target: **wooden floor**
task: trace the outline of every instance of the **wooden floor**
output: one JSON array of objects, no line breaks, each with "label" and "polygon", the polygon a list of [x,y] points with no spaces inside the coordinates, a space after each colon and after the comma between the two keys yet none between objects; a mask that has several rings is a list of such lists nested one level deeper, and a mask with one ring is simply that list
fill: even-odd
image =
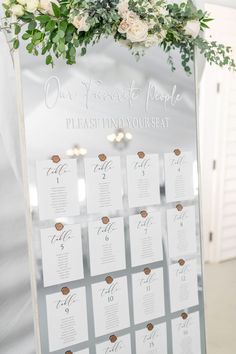
[{"label": "wooden floor", "polygon": [[206,318],[208,354],[236,354],[236,260],[234,260],[218,264],[206,265],[205,270],[205,296]]}]

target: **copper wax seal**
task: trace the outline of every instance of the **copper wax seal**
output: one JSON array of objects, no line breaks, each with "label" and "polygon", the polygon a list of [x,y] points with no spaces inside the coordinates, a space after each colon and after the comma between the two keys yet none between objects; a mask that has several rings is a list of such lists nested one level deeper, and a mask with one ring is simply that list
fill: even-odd
[{"label": "copper wax seal", "polygon": [[57,231],[61,231],[64,227],[65,226],[61,223],[57,223],[56,222],[55,227]]},{"label": "copper wax seal", "polygon": [[174,152],[176,156],[179,156],[181,154],[181,150],[179,149],[175,149]]},{"label": "copper wax seal", "polygon": [[181,314],[182,319],[185,320],[188,318],[188,314],[184,312],[184,313]]},{"label": "copper wax seal", "polygon": [[183,206],[181,204],[177,204],[176,207],[176,208],[178,211],[182,211],[183,210]]},{"label": "copper wax seal", "polygon": [[152,323],[149,323],[147,326],[148,331],[152,331],[154,327]]},{"label": "copper wax seal", "polygon": [[105,154],[99,154],[98,157],[100,161],[105,161],[107,157],[106,156]]},{"label": "copper wax seal", "polygon": [[112,334],[109,338],[109,339],[111,343],[115,343],[117,340],[117,336],[113,335]]},{"label": "copper wax seal", "polygon": [[70,289],[67,287],[63,287],[61,290],[62,294],[64,295],[68,295],[70,293]]},{"label": "copper wax seal", "polygon": [[178,262],[180,266],[183,266],[185,264],[185,260],[182,259],[181,258]]},{"label": "copper wax seal", "polygon": [[66,351],[65,354],[73,354],[73,352],[69,350],[70,351]]},{"label": "copper wax seal", "polygon": [[149,275],[151,273],[151,269],[147,267],[147,268],[144,269],[144,273],[147,275]]},{"label": "copper wax seal", "polygon": [[60,160],[60,159],[59,155],[53,155],[52,158],[51,158],[54,163],[58,163]]},{"label": "copper wax seal", "polygon": [[111,276],[107,276],[105,279],[105,281],[108,283],[106,284],[111,284],[113,282],[113,278]]},{"label": "copper wax seal", "polygon": [[140,212],[140,213],[143,218],[146,218],[148,215],[147,211],[143,210]]},{"label": "copper wax seal", "polygon": [[138,157],[142,159],[145,157],[145,153],[141,151],[137,153]]},{"label": "copper wax seal", "polygon": [[109,219],[106,215],[105,217],[102,217],[102,220],[103,224],[108,224],[110,220]]}]

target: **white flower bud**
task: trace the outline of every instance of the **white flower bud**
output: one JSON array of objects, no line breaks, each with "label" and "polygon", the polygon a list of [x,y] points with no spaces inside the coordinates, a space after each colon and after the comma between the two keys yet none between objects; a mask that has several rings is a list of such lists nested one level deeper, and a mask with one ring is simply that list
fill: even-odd
[{"label": "white flower bud", "polygon": [[20,17],[24,15],[24,10],[23,6],[19,4],[16,4],[12,6],[11,9],[12,14],[16,16],[16,17]]},{"label": "white flower bud", "polygon": [[199,20],[192,20],[188,21],[184,27],[184,30],[185,34],[190,36],[194,38],[195,38],[199,35],[200,29],[200,24]]},{"label": "white flower bud", "polygon": [[36,12],[36,11],[38,8],[39,4],[39,0],[26,0],[26,9],[27,11],[32,13]]}]

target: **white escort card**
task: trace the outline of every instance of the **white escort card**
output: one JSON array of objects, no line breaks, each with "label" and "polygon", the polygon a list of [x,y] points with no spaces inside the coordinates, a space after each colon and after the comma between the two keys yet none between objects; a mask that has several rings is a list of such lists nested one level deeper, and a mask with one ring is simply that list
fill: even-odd
[{"label": "white escort card", "polygon": [[150,323],[146,328],[136,331],[136,354],[167,354],[167,334],[166,323],[162,323],[154,326]]},{"label": "white escort card", "polygon": [[172,334],[173,350],[173,354],[201,354],[200,326],[199,321],[199,312],[193,312],[195,313],[188,314],[187,318],[181,316],[177,318],[172,320]]},{"label": "white escort card", "polygon": [[133,215],[129,217],[130,240],[131,246],[131,260],[132,266],[137,266],[141,265],[155,262],[163,260],[162,232],[161,227],[161,216],[160,212],[156,212],[148,213],[146,211],[142,211],[139,215]]},{"label": "white escort card", "polygon": [[102,213],[111,210],[117,210],[122,209],[122,183],[121,172],[120,157],[107,157],[102,154],[95,158],[87,158],[83,161],[85,161],[86,190],[87,196],[87,209],[88,213]]},{"label": "white escort card", "polygon": [[196,227],[195,212],[195,206],[184,207],[184,208],[180,205],[176,208],[167,210],[167,215],[168,237],[168,242],[169,256],[172,258],[177,258],[182,256],[187,255],[193,254],[197,252]]},{"label": "white escort card", "polygon": [[100,336],[123,329],[129,327],[130,323],[128,297],[127,278],[123,277],[112,279],[112,277],[108,276],[105,281],[93,284],[92,287],[93,309],[94,313],[95,335]]},{"label": "white escort card", "polygon": [[49,347],[50,352],[62,349],[88,340],[87,308],[86,301],[86,291],[84,287],[73,289],[63,288],[64,294],[61,292],[51,294],[46,296],[47,316],[48,325]]},{"label": "white escort card", "polygon": [[107,273],[119,270],[126,268],[125,250],[124,227],[123,217],[113,218],[103,217],[101,220],[89,223],[88,227],[89,233],[90,266],[91,275],[93,276],[105,273]]},{"label": "white escort card", "polygon": [[193,157],[192,152],[181,152],[180,150],[176,150],[176,152],[164,154],[165,168],[165,178],[166,202],[172,202],[184,200],[190,200],[194,198],[193,181]]},{"label": "white escort card", "polygon": [[145,268],[144,271],[132,275],[133,298],[134,316],[134,323],[137,324],[153,319],[161,317],[165,315],[164,293],[163,268],[153,269]]},{"label": "white escort card", "polygon": [[170,265],[169,272],[170,290],[171,312],[175,312],[186,308],[198,305],[199,301],[198,300],[198,292],[197,269],[197,265],[196,260],[192,260],[188,261],[180,260],[178,263]]},{"label": "white escort card", "polygon": [[82,241],[81,236],[81,229],[80,225],[63,225],[59,223],[53,228],[41,229],[41,239],[42,257],[44,286],[45,287],[77,280],[84,278],[83,263]]},{"label": "white escort card", "polygon": [[126,354],[132,354],[131,347],[130,335],[129,334],[127,335],[121,336],[117,338],[115,335],[113,335],[111,336],[111,340],[96,345],[96,354],[107,354],[111,353]]},{"label": "white escort card", "polygon": [[78,193],[77,170],[77,165],[76,160],[72,159],[57,160],[60,158],[57,155],[56,163],[51,160],[36,161],[37,184],[38,190],[39,216],[40,220],[45,220],[63,217],[79,215]]},{"label": "white escort card", "polygon": [[136,155],[131,155],[127,156],[127,168],[128,190],[128,199],[130,208],[158,204],[160,204],[160,194],[159,171],[159,158],[157,154],[145,154],[142,152],[140,152]]}]

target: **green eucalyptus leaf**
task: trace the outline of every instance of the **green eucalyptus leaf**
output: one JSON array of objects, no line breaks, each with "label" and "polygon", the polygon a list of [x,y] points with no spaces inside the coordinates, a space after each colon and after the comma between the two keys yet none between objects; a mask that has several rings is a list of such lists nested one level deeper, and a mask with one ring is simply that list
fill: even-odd
[{"label": "green eucalyptus leaf", "polygon": [[60,40],[59,42],[58,49],[61,53],[65,51],[65,44],[63,40]]},{"label": "green eucalyptus leaf", "polygon": [[56,4],[52,2],[51,3],[54,15],[58,18],[59,18],[61,14],[60,7]]},{"label": "green eucalyptus leaf", "polygon": [[48,22],[47,23],[45,27],[45,30],[48,32],[50,32],[55,28],[56,24],[57,23],[53,20],[51,20]]},{"label": "green eucalyptus leaf", "polygon": [[37,26],[37,24],[35,20],[33,20],[29,23],[28,28],[29,31],[33,31]]},{"label": "green eucalyptus leaf", "polygon": [[26,33],[23,34],[22,38],[23,40],[27,40],[32,36],[30,34],[26,32]]},{"label": "green eucalyptus leaf", "polygon": [[58,30],[57,35],[59,38],[64,38],[65,36],[65,32],[61,30]]},{"label": "green eucalyptus leaf", "polygon": [[21,26],[19,24],[15,24],[15,35],[18,35],[19,34],[21,30]]},{"label": "green eucalyptus leaf", "polygon": [[53,56],[49,55],[46,57],[46,64],[48,65],[52,63],[52,57]]},{"label": "green eucalyptus leaf", "polygon": [[48,15],[40,15],[36,17],[36,21],[37,19],[41,24],[45,24],[50,21],[51,17]]},{"label": "green eucalyptus leaf", "polygon": [[38,32],[33,35],[33,39],[37,41],[38,40],[42,39],[43,35],[43,33],[42,32]]},{"label": "green eucalyptus leaf", "polygon": [[18,39],[14,39],[13,43],[13,47],[14,49],[18,49],[20,44]]},{"label": "green eucalyptus leaf", "polygon": [[58,27],[59,29],[60,30],[64,32],[66,31],[67,27],[68,24],[66,20],[64,20],[60,22]]},{"label": "green eucalyptus leaf", "polygon": [[34,46],[33,43],[29,43],[26,47],[26,49],[27,49],[29,53],[33,53],[32,52]]},{"label": "green eucalyptus leaf", "polygon": [[87,50],[86,49],[84,46],[81,50],[81,56],[87,55],[86,54]]}]

